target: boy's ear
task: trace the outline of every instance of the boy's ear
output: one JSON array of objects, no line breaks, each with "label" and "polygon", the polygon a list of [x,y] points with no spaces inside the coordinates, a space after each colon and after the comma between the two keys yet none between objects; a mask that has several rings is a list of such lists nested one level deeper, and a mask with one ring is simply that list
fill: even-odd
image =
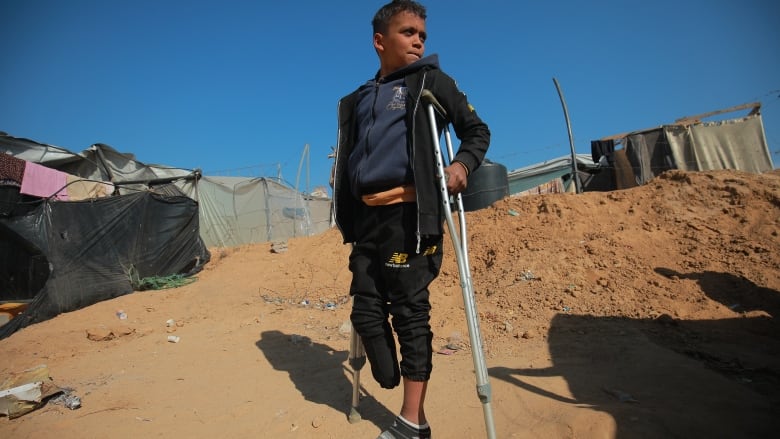
[{"label": "boy's ear", "polygon": [[373,39],[373,44],[375,48],[378,52],[380,52],[384,50],[383,40],[383,36],[382,34],[378,32],[374,34]]}]

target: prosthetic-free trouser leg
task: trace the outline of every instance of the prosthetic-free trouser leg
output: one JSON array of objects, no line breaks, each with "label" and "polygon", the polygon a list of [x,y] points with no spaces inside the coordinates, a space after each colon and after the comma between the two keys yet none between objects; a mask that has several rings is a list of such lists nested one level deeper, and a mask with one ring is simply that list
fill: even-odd
[{"label": "prosthetic-free trouser leg", "polygon": [[[432,334],[430,326],[430,304],[428,287],[438,274],[441,264],[441,236],[428,236],[420,238],[419,247],[416,232],[417,209],[415,203],[401,203],[384,206],[366,206],[360,213],[360,221],[355,233],[359,239],[354,243],[350,257],[350,270],[353,276],[350,292],[353,296],[351,319],[352,325],[360,336],[375,379],[384,389],[398,386],[402,376],[415,381],[425,381],[429,379],[432,366]],[[400,347],[400,364],[395,341],[396,336]]]}]

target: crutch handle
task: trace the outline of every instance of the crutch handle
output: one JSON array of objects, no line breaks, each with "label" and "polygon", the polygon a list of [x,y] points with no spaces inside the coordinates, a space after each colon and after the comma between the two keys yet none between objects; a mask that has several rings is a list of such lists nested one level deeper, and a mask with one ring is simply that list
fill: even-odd
[{"label": "crutch handle", "polygon": [[446,119],[447,117],[447,112],[432,93],[427,89],[423,89],[422,94],[421,92],[421,97],[430,103],[439,114]]}]

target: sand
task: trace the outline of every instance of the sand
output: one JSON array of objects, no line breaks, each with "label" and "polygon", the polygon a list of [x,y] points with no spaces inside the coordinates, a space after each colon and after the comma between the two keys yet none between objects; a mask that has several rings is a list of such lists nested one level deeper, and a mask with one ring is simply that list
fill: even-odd
[{"label": "sand", "polygon": [[[506,199],[467,215],[471,269],[491,389],[493,416],[499,438],[575,438],[772,437],[780,426],[780,295],[780,171],[757,175],[732,171],[692,172],[670,171],[641,187],[612,192],[543,195]],[[270,243],[211,250],[213,258],[192,284],[172,289],[136,292],[29,326],[0,342],[0,379],[39,365],[47,365],[53,382],[82,399],[78,410],[51,403],[15,419],[0,416],[0,438],[126,438],[149,437],[230,438],[375,438],[394,417],[401,405],[401,390],[383,390],[372,380],[369,365],[362,370],[361,422],[349,423],[352,377],[347,361],[349,347],[348,246],[342,245],[338,231],[334,229],[316,236],[290,239],[284,251],[274,252]],[[435,438],[485,438],[485,420],[478,395],[458,273],[451,246],[446,246],[442,275],[432,285],[434,345],[437,350],[455,342],[462,348],[435,354],[426,410]]]}]

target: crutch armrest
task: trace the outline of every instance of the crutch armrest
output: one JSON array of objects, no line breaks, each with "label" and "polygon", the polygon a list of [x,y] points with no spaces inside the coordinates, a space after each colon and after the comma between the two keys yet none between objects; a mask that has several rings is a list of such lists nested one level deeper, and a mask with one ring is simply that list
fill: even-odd
[{"label": "crutch armrest", "polygon": [[423,89],[421,95],[422,98],[430,104],[434,106],[434,108],[441,116],[445,118],[448,116],[446,111],[433,94],[433,93],[426,89]]}]

